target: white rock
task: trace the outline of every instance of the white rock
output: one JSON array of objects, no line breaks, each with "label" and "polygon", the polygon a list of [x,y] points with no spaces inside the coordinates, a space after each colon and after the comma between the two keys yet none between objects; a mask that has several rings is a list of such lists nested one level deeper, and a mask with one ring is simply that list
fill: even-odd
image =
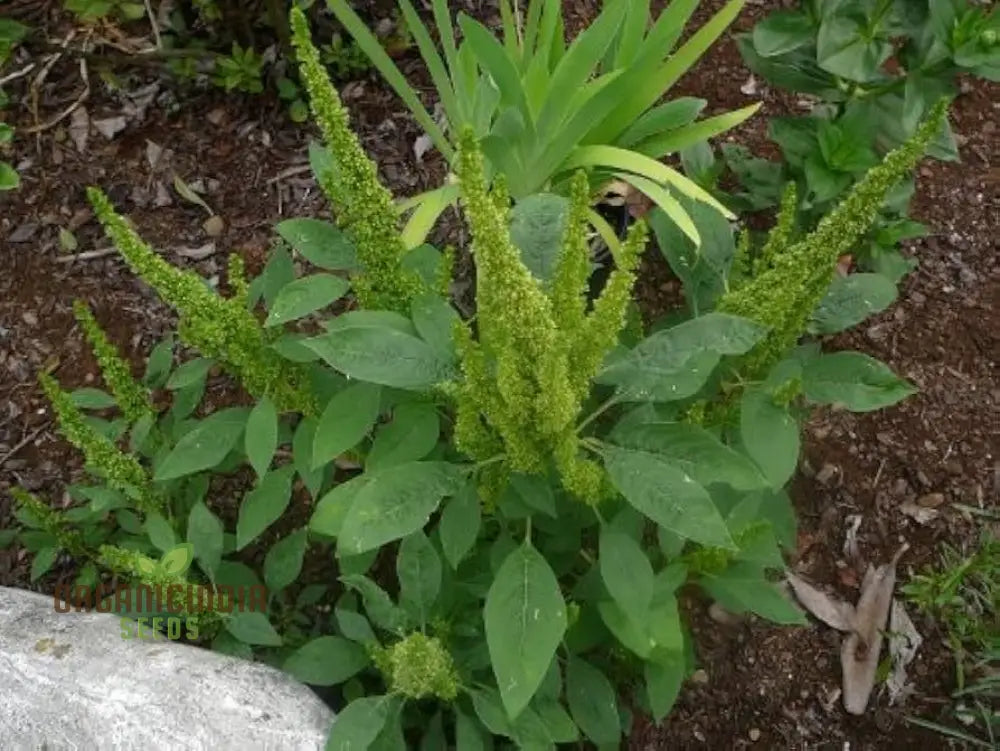
[{"label": "white rock", "polygon": [[0,746],[4,751],[73,750],[219,751],[252,749],[282,751],[323,749],[334,713],[308,688],[275,668],[164,640],[122,639],[119,617],[107,613],[56,613],[52,597],[0,586]]}]

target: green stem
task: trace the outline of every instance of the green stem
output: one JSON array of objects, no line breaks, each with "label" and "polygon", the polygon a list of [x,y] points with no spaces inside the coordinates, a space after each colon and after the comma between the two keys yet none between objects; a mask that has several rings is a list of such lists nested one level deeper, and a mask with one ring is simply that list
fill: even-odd
[{"label": "green stem", "polygon": [[614,394],[587,417],[577,426],[576,431],[578,434],[585,428],[606,411],[620,402],[620,395]]}]

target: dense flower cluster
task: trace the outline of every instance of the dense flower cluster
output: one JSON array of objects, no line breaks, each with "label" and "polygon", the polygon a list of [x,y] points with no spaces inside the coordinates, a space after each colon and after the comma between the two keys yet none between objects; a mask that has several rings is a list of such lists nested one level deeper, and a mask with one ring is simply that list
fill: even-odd
[{"label": "dense flower cluster", "polygon": [[19,508],[30,517],[35,524],[55,539],[60,549],[65,550],[75,557],[80,558],[86,557],[87,553],[81,532],[69,528],[65,519],[58,513],[40,499],[19,487],[12,487],[11,495]]},{"label": "dense flower cluster", "polygon": [[148,390],[134,379],[129,364],[120,354],[108,338],[85,303],[79,300],[74,302],[73,308],[75,316],[93,351],[105,383],[106,383],[125,418],[131,423],[135,423],[142,418],[153,415],[153,408]]},{"label": "dense flower cluster", "polygon": [[454,700],[458,693],[459,679],[452,658],[439,640],[416,631],[388,648],[375,648],[374,661],[384,676],[391,690],[411,699],[420,699],[436,697],[445,701]]},{"label": "dense flower cluster", "polygon": [[488,191],[481,154],[471,130],[461,136],[458,165],[462,198],[472,237],[472,249],[477,271],[477,336],[466,326],[459,327],[456,338],[464,379],[457,389],[456,442],[463,451],[481,460],[501,449],[506,455],[506,466],[517,472],[540,473],[553,458],[567,488],[584,499],[595,500],[601,491],[603,472],[580,453],[574,424],[591,381],[624,327],[638,260],[646,240],[645,224],[635,224],[616,258],[616,268],[588,315],[586,293],[590,265],[586,237],[588,195],[585,175],[574,178],[570,211],[549,295],[522,262],[507,225],[507,204]]},{"label": "dense flower cluster", "polygon": [[[947,112],[947,101],[941,101],[933,109],[912,138],[890,153],[859,182],[837,208],[825,216],[814,231],[801,240],[784,249],[777,248],[769,267],[763,269],[744,285],[725,294],[719,301],[717,310],[753,319],[770,327],[770,334],[743,362],[742,368],[745,378],[758,378],[793,346],[828,289],[834,275],[838,259],[851,248],[872,225],[889,191],[915,166],[936,134],[940,131]],[[771,238],[776,245],[789,233],[787,218],[793,212],[783,211],[784,218]]]},{"label": "dense flower cluster", "polygon": [[76,406],[69,395],[61,389],[55,379],[43,372],[39,374],[39,381],[43,391],[55,410],[61,432],[71,444],[84,454],[88,467],[101,474],[111,488],[123,493],[132,499],[140,510],[150,512],[163,512],[165,503],[161,493],[153,488],[149,477],[136,457],[122,451],[111,441],[86,422],[84,414]]},{"label": "dense flower cluster", "polygon": [[417,274],[403,267],[401,261],[407,250],[399,231],[397,214],[391,193],[379,181],[376,166],[364,151],[357,137],[350,128],[348,114],[312,42],[304,13],[297,7],[291,11],[292,39],[298,56],[303,84],[309,94],[310,106],[333,160],[333,168],[317,180],[333,206],[336,222],[355,244],[362,269],[352,280],[353,289],[362,307],[409,313],[411,299],[425,291]]},{"label": "dense flower cluster", "polygon": [[246,390],[259,399],[268,395],[281,410],[315,414],[317,407],[309,386],[308,374],[303,367],[285,360],[272,348],[263,328],[246,305],[246,293],[240,294],[238,282],[236,298],[225,299],[217,294],[196,274],[176,268],[155,253],[114,210],[105,194],[96,188],[89,188],[88,197],[107,235],[136,274],[153,287],[164,300],[178,311],[180,318],[178,330],[182,340],[206,357],[218,360],[241,381]]}]

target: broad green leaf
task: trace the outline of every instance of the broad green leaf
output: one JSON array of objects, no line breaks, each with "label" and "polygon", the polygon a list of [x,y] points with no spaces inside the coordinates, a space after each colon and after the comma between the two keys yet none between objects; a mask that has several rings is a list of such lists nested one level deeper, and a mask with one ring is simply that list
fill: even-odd
[{"label": "broad green leaf", "polygon": [[821,68],[832,74],[853,81],[863,83],[877,79],[883,64],[893,54],[893,46],[888,40],[872,35],[866,27],[867,22],[854,16],[835,12],[826,16],[821,23],[816,44],[816,59]]},{"label": "broad green leaf", "polygon": [[391,311],[365,310],[352,310],[339,315],[322,323],[327,332],[338,331],[347,328],[361,327],[382,328],[391,328],[412,336],[417,336],[417,331],[411,320],[402,314]]},{"label": "broad green leaf", "polygon": [[569,200],[563,196],[549,193],[539,193],[527,197],[515,204],[510,215],[510,238],[520,252],[522,261],[538,280],[547,283],[553,279],[558,263],[569,207]]},{"label": "broad green leaf", "polygon": [[567,664],[566,673],[566,695],[571,715],[578,726],[589,739],[597,744],[617,744],[621,737],[621,731],[615,690],[610,682],[602,672],[579,657],[571,656]]},{"label": "broad green leaf", "polygon": [[284,661],[282,668],[303,683],[316,686],[329,686],[342,683],[355,675],[369,664],[369,658],[364,648],[359,644],[337,636],[321,636],[306,643],[294,652]]},{"label": "broad green leaf", "polygon": [[263,297],[265,306],[270,309],[281,289],[294,281],[295,277],[294,263],[291,256],[283,246],[277,246],[273,251],[260,277],[254,280],[255,284],[259,282],[260,286],[260,292]]},{"label": "broad green leaf", "polygon": [[460,488],[466,472],[466,468],[443,462],[411,462],[368,474],[368,481],[357,494],[343,521],[338,540],[338,555],[359,554],[387,543],[407,536],[423,528],[444,497],[453,494]]},{"label": "broad green leaf", "polygon": [[781,55],[807,45],[813,41],[817,30],[807,13],[800,11],[777,11],[769,15],[753,27],[752,37],[754,46],[758,54],[764,57],[771,57]]},{"label": "broad green leaf", "polygon": [[339,537],[344,520],[359,491],[369,480],[369,475],[360,475],[346,482],[341,483],[335,486],[320,499],[310,520],[309,527],[313,532],[331,537]]},{"label": "broad green leaf", "polygon": [[486,751],[486,746],[483,740],[483,735],[477,722],[460,710],[456,709],[455,727],[456,751]]},{"label": "broad green leaf", "polygon": [[647,700],[654,720],[658,724],[669,714],[679,694],[686,672],[686,659],[682,652],[663,649],[657,649],[644,666],[644,677]]},{"label": "broad green leaf", "polygon": [[378,419],[382,392],[382,388],[377,385],[362,382],[351,385],[339,392],[329,401],[320,418],[313,438],[311,465],[314,470],[324,466],[361,442],[373,427]]},{"label": "broad green leaf", "polygon": [[87,387],[77,389],[70,393],[70,397],[74,405],[82,409],[104,409],[116,406],[116,401],[111,395],[99,389]]},{"label": "broad green leaf", "polygon": [[338,607],[333,611],[340,632],[344,637],[356,642],[363,644],[377,643],[377,639],[366,617],[354,611],[344,608]]},{"label": "broad green leaf", "polygon": [[484,608],[485,635],[495,676],[507,716],[514,719],[524,710],[542,682],[567,626],[566,607],[556,577],[543,557],[528,541],[510,553],[498,571],[487,596]]},{"label": "broad green leaf", "polygon": [[330,274],[318,273],[298,279],[284,286],[278,293],[271,307],[264,326],[269,327],[276,326],[289,321],[297,319],[323,308],[342,297],[349,289],[349,283],[344,279]]},{"label": "broad green leaf", "polygon": [[340,577],[340,581],[346,586],[358,592],[362,597],[368,617],[376,626],[385,630],[399,634],[406,628],[408,621],[405,611],[395,605],[385,591],[367,577],[357,574],[348,574]]},{"label": "broad green leaf", "polygon": [[292,477],[294,470],[292,466],[286,465],[264,475],[253,489],[247,493],[240,505],[236,531],[236,549],[241,550],[254,540],[283,514],[291,498]]},{"label": "broad green leaf", "polygon": [[700,583],[707,593],[719,602],[725,608],[735,613],[743,613],[749,611],[776,623],[791,625],[805,625],[807,621],[802,611],[785,596],[778,587],[765,579],[762,570],[756,563],[740,562],[732,565],[718,575],[701,577]]},{"label": "broad green leaf", "polygon": [[254,469],[258,477],[262,477],[268,470],[278,444],[278,415],[277,410],[270,398],[265,395],[257,403],[251,411],[247,419],[245,434],[245,449],[249,462]]},{"label": "broad green leaf", "polygon": [[326,470],[325,466],[313,468],[312,463],[314,455],[313,444],[318,424],[316,419],[307,417],[301,420],[294,433],[292,442],[293,462],[295,468],[309,492],[311,496],[315,497],[322,487]]},{"label": "broad green leaf", "polygon": [[454,377],[453,364],[443,357],[430,345],[422,340],[391,328],[346,327],[303,342],[332,367],[352,378],[393,387],[415,390],[425,390]]},{"label": "broad green leaf", "polygon": [[891,406],[918,391],[913,385],[895,375],[887,365],[867,355],[857,352],[837,352],[809,360],[803,369],[803,388],[806,398],[813,402],[821,404],[843,404],[849,411],[866,412]]},{"label": "broad green leaf", "polygon": [[767,482],[751,460],[722,443],[708,431],[697,426],[678,422],[650,422],[623,427],[612,432],[611,440],[624,448],[653,452],[683,470],[701,485],[706,486],[715,483],[725,483],[738,490],[755,490],[766,486]]},{"label": "broad green leaf", "polygon": [[211,577],[218,570],[221,559],[224,541],[224,531],[222,523],[200,500],[192,506],[190,513],[189,512],[186,540],[194,545],[195,555],[203,571]]},{"label": "broad green leaf", "polygon": [[656,645],[644,621],[638,621],[624,611],[618,603],[613,601],[604,601],[597,603],[597,609],[604,624],[608,629],[621,644],[640,658],[646,659]]},{"label": "broad green leaf", "polygon": [[329,270],[354,270],[358,265],[356,249],[351,241],[336,226],[329,222],[310,218],[296,218],[279,222],[275,228],[278,234],[313,265]]},{"label": "broad green leaf", "polygon": [[579,731],[570,715],[557,699],[536,700],[532,706],[544,726],[547,735],[554,744],[574,743],[579,740]]},{"label": "broad green leaf", "polygon": [[664,528],[681,536],[703,544],[734,549],[734,545],[724,521],[706,490],[681,469],[655,454],[607,446],[602,449],[605,466],[614,485],[633,507]]},{"label": "broad green leaf", "polygon": [[607,590],[625,613],[638,622],[642,622],[646,619],[653,595],[654,573],[648,558],[638,543],[626,534],[604,527],[601,532],[599,544],[599,560],[601,575]]},{"label": "broad green leaf", "polygon": [[265,582],[270,591],[277,592],[292,584],[299,576],[307,546],[307,530],[303,528],[288,535],[276,543],[269,549],[265,558],[263,571]]},{"label": "broad green leaf", "polygon": [[670,401],[689,397],[698,391],[706,381],[722,355],[740,355],[750,350],[766,334],[767,328],[748,319],[721,313],[710,313],[649,335],[625,355],[604,368],[597,378],[600,383],[619,386],[619,390],[630,398],[657,401]]},{"label": "broad green leaf", "polygon": [[441,589],[442,575],[442,566],[436,550],[423,532],[419,531],[404,538],[400,545],[396,563],[397,576],[400,584],[400,603],[410,611],[416,621],[423,627],[427,623],[430,611],[437,599]]},{"label": "broad green leaf", "polygon": [[200,381],[204,381],[210,369],[214,364],[214,360],[206,358],[197,358],[181,364],[171,375],[167,381],[166,388],[170,390],[177,391],[191,386]]},{"label": "broad green leaf", "polygon": [[266,614],[258,611],[245,610],[241,612],[235,612],[224,622],[227,631],[242,642],[250,645],[269,646],[281,646],[283,641],[270,622]]},{"label": "broad green leaf", "polygon": [[20,186],[21,181],[20,176],[14,167],[10,164],[0,160],[0,191],[8,191],[16,189]]},{"label": "broad green leaf", "polygon": [[740,436],[744,449],[757,464],[772,487],[781,489],[794,473],[798,462],[800,447],[800,436],[798,423],[786,408],[776,405],[770,393],[762,389],[748,388],[743,394],[740,413]]},{"label": "broad green leaf", "polygon": [[449,501],[441,515],[439,526],[440,541],[445,557],[455,570],[472,548],[478,536],[481,522],[481,508],[474,484],[468,484]]},{"label": "broad green leaf", "polygon": [[440,431],[440,421],[435,405],[423,403],[403,403],[394,410],[392,421],[378,428],[365,462],[366,470],[374,471],[421,459],[431,452],[437,444]]},{"label": "broad green leaf", "polygon": [[517,494],[520,499],[529,509],[543,513],[553,518],[557,518],[557,512],[553,490],[548,478],[543,476],[515,473],[510,476],[510,486]]},{"label": "broad green leaf", "polygon": [[200,421],[196,427],[181,438],[170,452],[160,463],[154,474],[154,480],[158,482],[174,479],[212,468],[221,463],[238,442],[243,433],[247,421],[249,409],[238,407],[221,410]]},{"label": "broad green leaf", "polygon": [[161,552],[165,552],[173,548],[177,543],[176,535],[174,530],[170,523],[160,514],[156,513],[147,513],[143,526],[151,543]]},{"label": "broad green leaf", "polygon": [[448,301],[435,295],[427,294],[419,297],[413,301],[411,308],[413,324],[422,339],[430,345],[441,357],[451,360],[455,359],[454,327],[460,320],[458,313]]},{"label": "broad green leaf", "polygon": [[[33,583],[46,574],[54,564],[59,554],[59,547],[52,546],[43,548],[36,552],[31,567],[29,577],[30,582]],[[1,180],[3,175],[0,175]]]},{"label": "broad green leaf", "polygon": [[874,273],[856,273],[843,277],[839,276],[835,278],[812,318],[809,331],[820,334],[832,334],[848,329],[862,322],[871,315],[883,311],[897,299],[897,289],[893,281],[880,274]]},{"label": "broad green leaf", "polygon": [[326,751],[363,751],[369,748],[382,731],[389,717],[392,700],[387,696],[369,696],[355,699],[337,714],[326,742]]}]

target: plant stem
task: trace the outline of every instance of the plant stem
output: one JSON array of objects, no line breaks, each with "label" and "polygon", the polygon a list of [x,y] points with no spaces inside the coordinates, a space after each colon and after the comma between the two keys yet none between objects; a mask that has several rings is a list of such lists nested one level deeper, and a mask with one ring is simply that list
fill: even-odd
[{"label": "plant stem", "polygon": [[620,399],[619,394],[614,394],[587,417],[576,427],[576,432],[579,433],[597,418],[613,406],[619,403]]}]

